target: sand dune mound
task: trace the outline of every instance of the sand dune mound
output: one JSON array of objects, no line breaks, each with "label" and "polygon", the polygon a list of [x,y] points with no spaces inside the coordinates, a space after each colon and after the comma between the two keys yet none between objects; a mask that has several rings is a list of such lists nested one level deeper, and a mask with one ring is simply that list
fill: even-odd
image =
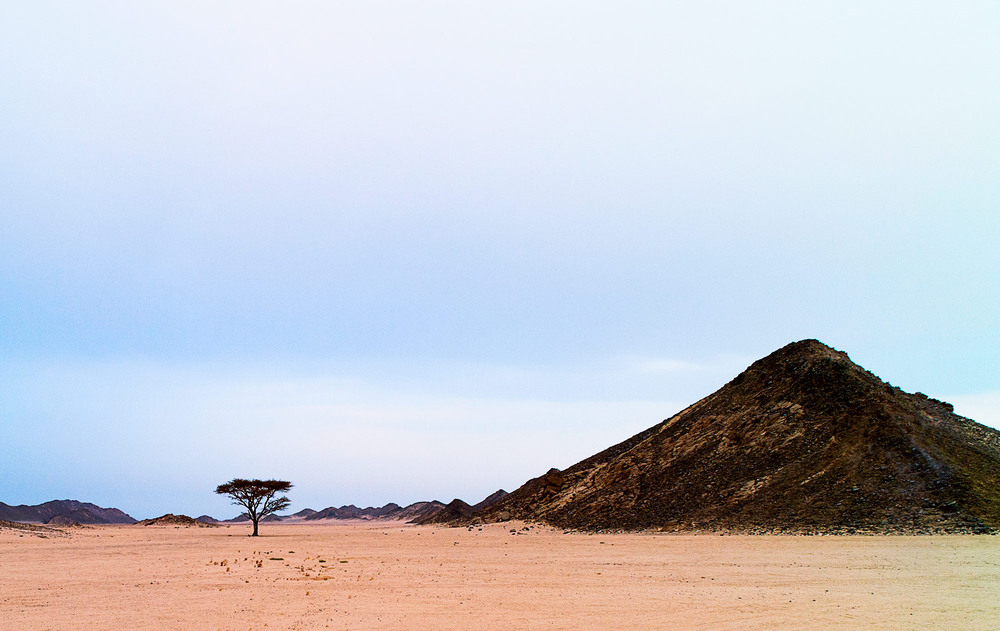
[{"label": "sand dune mound", "polygon": [[476,514],[485,521],[507,517],[541,521],[568,528],[769,531],[983,532],[1000,528],[1000,432],[954,414],[950,405],[919,393],[909,394],[881,381],[841,353],[813,339],[789,345],[758,361],[718,391],[659,424],[563,471],[553,469]]}]

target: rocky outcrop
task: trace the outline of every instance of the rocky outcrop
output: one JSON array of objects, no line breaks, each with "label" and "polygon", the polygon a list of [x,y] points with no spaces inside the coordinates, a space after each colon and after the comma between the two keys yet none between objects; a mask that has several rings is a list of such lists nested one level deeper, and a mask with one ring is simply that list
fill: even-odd
[{"label": "rocky outcrop", "polygon": [[136,525],[143,526],[181,526],[188,527],[192,526],[199,527],[217,527],[218,524],[205,522],[200,519],[195,519],[185,515],[177,515],[169,513],[159,517],[140,521]]}]

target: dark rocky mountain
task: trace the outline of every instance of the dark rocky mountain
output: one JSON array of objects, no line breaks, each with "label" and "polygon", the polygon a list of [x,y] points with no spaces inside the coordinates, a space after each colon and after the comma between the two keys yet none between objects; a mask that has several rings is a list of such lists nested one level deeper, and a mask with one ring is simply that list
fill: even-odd
[{"label": "dark rocky mountain", "polygon": [[305,518],[307,520],[334,519],[361,519],[361,509],[353,505],[347,505],[340,507],[328,507],[317,512]]},{"label": "dark rocky mountain", "polygon": [[441,505],[421,516],[411,519],[409,523],[424,524],[440,524],[464,520],[479,511],[503,499],[509,494],[505,490],[501,489],[484,498],[481,502],[471,506],[460,499],[455,499],[447,505]]},{"label": "dark rocky mountain", "polygon": [[718,391],[652,427],[563,471],[553,469],[477,513],[479,520],[514,518],[546,522],[560,527],[597,530],[636,529],[822,532],[982,532],[1000,528],[1000,432],[954,414],[952,406],[919,393],[909,395],[854,364],[847,355],[811,339],[788,345],[758,361]]},{"label": "dark rocky mountain", "polygon": [[353,505],[348,505],[337,508],[332,506],[316,512],[304,519],[310,521],[324,519],[359,519],[361,514],[361,509]]},{"label": "dark rocky mountain", "polygon": [[370,507],[362,510],[362,514],[365,518],[374,519],[384,519],[382,518],[394,519],[395,514],[403,509],[396,503],[389,503],[379,508]]},{"label": "dark rocky mountain", "polygon": [[307,508],[294,513],[289,517],[296,518],[307,518],[316,513],[318,511],[308,508]]},{"label": "dark rocky mountain", "polygon": [[208,515],[202,515],[194,519],[201,522],[209,524],[218,524],[222,522]]},{"label": "dark rocky mountain", "polygon": [[419,520],[440,510],[445,506],[442,502],[435,500],[431,501],[422,501],[413,503],[392,514],[389,518],[405,521],[409,523],[414,523]]},{"label": "dark rocky mountain", "polygon": [[472,506],[460,499],[455,499],[451,502],[430,514],[412,520],[410,522],[423,525],[430,524],[445,524],[457,520],[461,520],[469,517],[475,512]]},{"label": "dark rocky mountain", "polygon": [[[245,512],[232,518],[226,520],[218,521],[218,523],[228,523],[232,524],[249,522],[251,521],[249,517]],[[273,514],[268,514],[260,519],[260,522],[273,522],[285,520],[284,516]],[[211,523],[210,521],[205,523]]]},{"label": "dark rocky mountain", "polygon": [[10,506],[0,501],[0,519],[14,522],[37,523],[48,523],[57,517],[56,523],[69,524],[73,523],[82,524],[135,524],[136,520],[117,508],[103,508],[93,504],[81,502],[74,500],[53,500],[42,504],[31,506],[26,505]]},{"label": "dark rocky mountain", "polygon": [[220,521],[220,523],[237,523],[250,522],[250,518],[246,513],[242,513],[232,518]]}]

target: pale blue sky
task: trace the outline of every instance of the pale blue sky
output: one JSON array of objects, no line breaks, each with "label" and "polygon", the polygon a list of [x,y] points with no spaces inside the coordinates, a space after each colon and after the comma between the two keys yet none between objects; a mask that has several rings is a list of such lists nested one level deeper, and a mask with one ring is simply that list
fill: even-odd
[{"label": "pale blue sky", "polygon": [[5,3],[0,15],[0,501],[28,504],[65,496],[119,507],[141,518],[169,512],[235,514],[211,489],[232,476],[279,476],[294,481],[293,508],[460,498],[472,501],[557,466],[564,467],[659,421],[724,384],[753,360],[793,340],[816,336],[895,385],[952,401],[961,413],[1000,427],[1000,253],[1000,6],[992,2],[781,2],[532,2],[323,2]]}]

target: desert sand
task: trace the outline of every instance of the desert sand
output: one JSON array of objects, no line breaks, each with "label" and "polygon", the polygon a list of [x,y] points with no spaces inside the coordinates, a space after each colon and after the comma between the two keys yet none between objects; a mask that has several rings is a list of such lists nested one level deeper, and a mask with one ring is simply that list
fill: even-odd
[{"label": "desert sand", "polygon": [[720,536],[716,534],[601,534],[571,533],[514,523],[487,525],[473,530],[388,523],[289,525],[266,523],[257,538],[247,537],[248,525],[213,528],[110,526],[65,529],[66,535],[41,538],[30,533],[0,531],[0,629],[54,629],[512,629],[996,629],[1000,615],[1000,536]]}]

